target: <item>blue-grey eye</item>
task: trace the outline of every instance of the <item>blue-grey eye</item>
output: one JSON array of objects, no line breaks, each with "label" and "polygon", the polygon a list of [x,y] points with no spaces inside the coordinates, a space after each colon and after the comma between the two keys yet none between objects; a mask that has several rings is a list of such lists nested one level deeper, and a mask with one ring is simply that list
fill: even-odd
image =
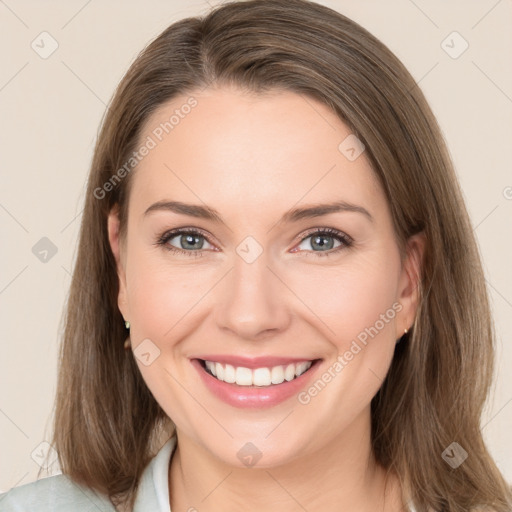
[{"label": "blue-grey eye", "polygon": [[[178,249],[185,250],[200,250],[204,248],[204,243],[208,244],[207,240],[202,235],[194,233],[183,232],[174,235],[167,240],[167,243]],[[177,244],[171,242],[176,239],[178,240]]]},{"label": "blue-grey eye", "polygon": [[[331,250],[342,245],[339,241],[336,247],[334,246],[336,238],[339,237],[333,235],[320,233],[320,234],[315,233],[303,239],[299,247],[300,249],[305,250],[322,251],[326,251]],[[301,247],[302,245],[309,243],[309,247]],[[310,240],[310,242],[307,241]]]}]

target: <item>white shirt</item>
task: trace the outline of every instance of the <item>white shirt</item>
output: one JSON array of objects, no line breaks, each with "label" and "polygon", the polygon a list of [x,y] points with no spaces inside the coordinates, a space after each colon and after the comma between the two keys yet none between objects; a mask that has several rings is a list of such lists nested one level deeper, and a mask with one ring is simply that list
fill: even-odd
[{"label": "white shirt", "polygon": [[[37,480],[14,488],[7,492],[0,495],[0,512],[117,512],[107,496],[98,493],[89,488],[79,485],[70,479],[67,475],[60,474]],[[134,506],[133,512],[170,512],[168,481],[168,475],[170,459],[176,445],[176,437],[172,436],[162,447],[146,467],[141,476]]]},{"label": "white shirt", "polygon": [[[0,495],[0,512],[70,512],[116,512],[114,507],[107,497],[75,483],[65,475],[61,474],[45,478],[16,487],[5,493]],[[133,512],[171,512],[170,506],[168,480],[170,460],[176,445],[176,437],[172,436],[161,448],[142,473],[136,497]],[[409,512],[415,512],[413,507]]]}]

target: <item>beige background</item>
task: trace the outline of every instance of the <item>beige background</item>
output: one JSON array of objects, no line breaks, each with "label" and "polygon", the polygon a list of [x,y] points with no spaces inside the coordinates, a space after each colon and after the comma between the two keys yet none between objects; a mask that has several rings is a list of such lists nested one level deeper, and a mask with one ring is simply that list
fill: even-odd
[{"label": "beige background", "polygon": [[[81,214],[86,176],[98,127],[114,88],[140,49],[173,21],[188,16],[206,13],[209,3],[179,0],[112,1],[88,0],[56,1],[0,0],[0,120],[1,161],[0,216],[2,246],[0,272],[1,351],[0,364],[0,491],[35,480],[49,431],[56,381],[56,362],[61,313],[69,284]],[[512,112],[512,4],[510,0],[429,1],[423,0],[363,1],[320,1],[359,22],[391,48],[409,69],[427,96],[444,132],[457,169],[483,258],[496,326],[499,347],[495,391],[483,421],[483,433],[491,451],[508,480],[512,482],[512,342],[512,174],[511,170]],[[59,43],[56,51],[45,60],[30,46],[33,40],[42,53],[40,32],[46,31]],[[31,250],[42,237],[48,237],[58,250],[42,263]],[[457,53],[465,42],[452,32],[457,31],[470,47],[456,59],[445,52]],[[51,48],[49,39],[45,39],[45,51]]]}]

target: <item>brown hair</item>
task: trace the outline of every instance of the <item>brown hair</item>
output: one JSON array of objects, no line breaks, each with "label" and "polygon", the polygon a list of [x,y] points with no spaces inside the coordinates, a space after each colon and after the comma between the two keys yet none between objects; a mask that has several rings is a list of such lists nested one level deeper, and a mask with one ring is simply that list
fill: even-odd
[{"label": "brown hair", "polygon": [[[104,118],[91,165],[79,244],[67,306],[56,401],[53,444],[59,455],[62,471],[70,477],[131,507],[142,471],[163,441],[171,435],[174,426],[148,390],[130,351],[122,350],[126,332],[117,303],[118,283],[116,264],[108,240],[107,217],[112,208],[119,206],[121,227],[125,229],[131,172],[106,193],[99,193],[139,146],[141,130],[155,109],[179,94],[191,94],[202,87],[232,85],[256,94],[274,90],[288,90],[319,100],[332,109],[366,146],[365,154],[379,178],[390,205],[396,234],[401,246],[411,235],[423,231],[427,239],[420,286],[421,299],[414,325],[397,348],[387,378],[372,402],[372,445],[378,462],[401,478],[419,512],[435,509],[450,512],[471,510],[481,505],[500,512],[511,510],[512,494],[483,443],[479,418],[492,381],[494,334],[480,257],[458,183],[440,129],[420,89],[398,59],[383,44],[356,23],[329,8],[304,0],[254,0],[222,4],[204,17],[184,19],[170,26],[140,53],[120,83]],[[440,455],[454,440],[469,452],[469,457],[455,470]]]}]

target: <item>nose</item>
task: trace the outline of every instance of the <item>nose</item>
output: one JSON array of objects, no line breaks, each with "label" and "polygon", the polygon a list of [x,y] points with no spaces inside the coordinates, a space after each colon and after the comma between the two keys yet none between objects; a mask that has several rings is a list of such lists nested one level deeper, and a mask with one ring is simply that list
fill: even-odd
[{"label": "nose", "polygon": [[220,329],[229,331],[239,338],[249,340],[258,340],[273,336],[285,329],[289,323],[291,318],[289,300],[290,292],[279,278],[275,270],[270,268],[270,264],[265,251],[255,260],[250,263],[235,254],[233,267],[223,281],[218,291],[216,310],[216,321]]}]

